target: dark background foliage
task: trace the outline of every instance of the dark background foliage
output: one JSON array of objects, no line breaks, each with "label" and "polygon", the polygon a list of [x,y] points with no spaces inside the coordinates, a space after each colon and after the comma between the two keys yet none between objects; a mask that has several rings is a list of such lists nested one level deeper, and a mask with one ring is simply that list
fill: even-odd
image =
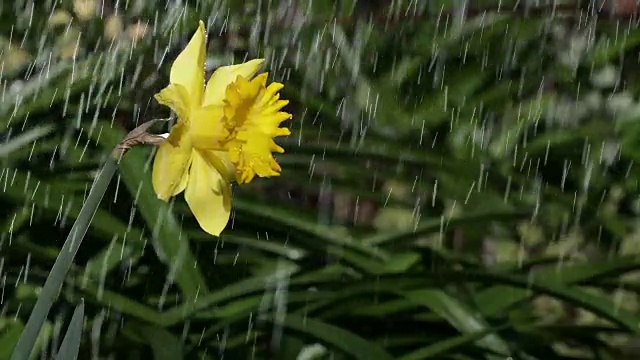
[{"label": "dark background foliage", "polygon": [[151,147],[135,148],[126,155],[104,199],[40,337],[36,358],[53,358],[75,307],[82,299],[86,306],[80,358],[229,359],[606,359],[635,358],[640,320],[638,310],[640,233],[638,187],[640,151],[638,55],[640,40],[632,2],[580,2],[476,1],[167,1],[5,1],[0,8],[1,84],[0,205],[0,358],[7,359],[101,163],[125,134],[141,122],[169,115],[151,96],[166,84],[170,65],[202,18],[208,30],[207,69],[264,56],[271,79],[284,83],[293,134],[280,142],[288,151],[277,159],[283,166],[282,176],[236,187],[233,220],[219,239],[201,232],[180,195],[168,205],[155,198],[150,182]]}]

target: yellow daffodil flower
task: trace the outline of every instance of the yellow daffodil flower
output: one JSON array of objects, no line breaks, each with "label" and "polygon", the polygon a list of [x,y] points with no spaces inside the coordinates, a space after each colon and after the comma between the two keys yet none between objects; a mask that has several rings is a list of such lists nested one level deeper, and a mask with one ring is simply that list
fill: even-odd
[{"label": "yellow daffodil flower", "polygon": [[256,175],[262,177],[279,176],[281,169],[271,154],[285,151],[272,140],[277,136],[290,135],[289,129],[279,127],[282,121],[292,118],[290,114],[280,111],[289,101],[279,99],[280,82],[267,85],[267,73],[256,75],[264,60],[256,59],[241,64],[220,67],[211,76],[205,87],[204,82],[205,38],[204,23],[200,21],[199,27],[184,50],[178,55],[171,68],[169,85],[154,96],[157,101],[171,108],[177,115],[177,122],[172,128],[166,141],[159,145],[153,166],[152,178],[153,188],[159,198],[165,201],[184,191],[186,201],[202,229],[211,234],[218,236],[229,221],[232,197],[231,184],[235,179],[238,183],[249,183]]}]

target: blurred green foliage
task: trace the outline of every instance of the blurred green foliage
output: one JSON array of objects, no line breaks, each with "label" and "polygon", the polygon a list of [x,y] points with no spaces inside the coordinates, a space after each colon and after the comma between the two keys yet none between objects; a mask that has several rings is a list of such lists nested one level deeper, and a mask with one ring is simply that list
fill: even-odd
[{"label": "blurred green foliage", "polygon": [[[236,187],[233,222],[219,239],[200,231],[180,196],[168,205],[156,199],[149,182],[152,148],[135,148],[125,156],[96,216],[38,342],[37,355],[52,359],[69,328],[81,336],[79,358],[230,359],[605,359],[636,358],[640,318],[638,305],[640,233],[638,188],[640,152],[640,74],[637,70],[640,30],[627,21],[569,16],[519,16],[506,11],[460,16],[459,1],[194,1],[19,1],[0,7],[0,118],[1,204],[0,273],[0,360],[9,357],[45,279],[101,165],[115,144],[139,122],[169,116],[151,97],[166,84],[170,64],[202,18],[208,26],[208,70],[251,57],[266,57],[271,78],[284,83],[283,97],[290,100],[292,136],[283,141],[283,176]],[[74,312],[86,316],[81,332]],[[496,2],[485,0],[473,6],[494,6]]]}]

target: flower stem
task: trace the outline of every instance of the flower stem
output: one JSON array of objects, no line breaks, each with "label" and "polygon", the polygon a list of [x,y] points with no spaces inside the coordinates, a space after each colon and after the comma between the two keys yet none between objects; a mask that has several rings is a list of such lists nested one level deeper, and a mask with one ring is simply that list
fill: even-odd
[{"label": "flower stem", "polygon": [[98,174],[65,242],[61,249],[40,293],[23,331],[12,353],[11,360],[28,360],[32,350],[51,307],[58,295],[67,274],[95,213],[117,168],[117,159],[110,156],[107,160]]}]

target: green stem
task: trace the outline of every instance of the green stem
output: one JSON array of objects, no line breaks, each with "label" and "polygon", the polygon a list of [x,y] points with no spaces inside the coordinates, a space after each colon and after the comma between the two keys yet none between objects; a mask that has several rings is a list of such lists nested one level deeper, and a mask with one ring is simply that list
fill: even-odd
[{"label": "green stem", "polygon": [[62,248],[59,253],[46,281],[40,292],[35,305],[23,331],[12,353],[11,360],[28,360],[32,350],[51,307],[58,295],[67,274],[95,213],[117,168],[117,159],[109,157],[101,170],[92,186],[88,196]]}]

